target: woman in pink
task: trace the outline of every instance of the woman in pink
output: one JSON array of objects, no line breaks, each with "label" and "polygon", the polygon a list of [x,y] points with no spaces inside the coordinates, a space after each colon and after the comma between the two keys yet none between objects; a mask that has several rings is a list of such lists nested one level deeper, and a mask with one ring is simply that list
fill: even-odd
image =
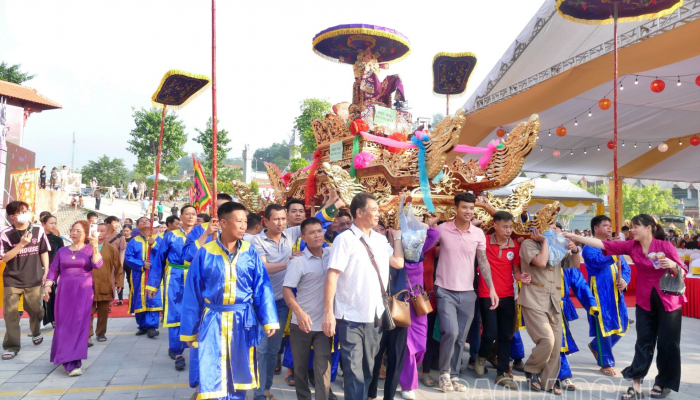
[{"label": "woman in pink", "polygon": [[[590,237],[583,237],[568,233],[563,234],[569,239],[583,244],[602,249],[606,255],[627,255],[631,257],[637,269],[636,305],[636,326],[637,338],[633,363],[622,371],[623,377],[633,381],[633,385],[622,396],[622,400],[642,398],[641,383],[652,363],[655,345],[658,351],[656,362],[658,371],[653,387],[650,393],[650,398],[665,398],[672,390],[678,392],[680,383],[681,367],[680,351],[681,313],[682,305],[686,300],[685,296],[677,296],[663,293],[659,288],[659,282],[668,268],[675,274],[681,273],[685,275],[685,267],[677,255],[676,250],[672,243],[665,241],[663,227],[657,224],[652,217],[646,214],[641,214],[633,217],[631,230],[634,240],[622,241],[603,241]],[[655,268],[647,254],[663,252],[666,257],[658,261],[659,268]]]}]

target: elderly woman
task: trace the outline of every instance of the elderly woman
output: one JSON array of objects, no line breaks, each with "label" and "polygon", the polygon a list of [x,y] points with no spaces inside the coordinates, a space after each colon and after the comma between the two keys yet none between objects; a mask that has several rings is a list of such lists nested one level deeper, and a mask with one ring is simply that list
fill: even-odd
[{"label": "elderly woman", "polygon": [[[51,249],[49,252],[49,263],[53,262],[58,249],[65,246],[62,238],[58,236],[59,232],[57,228],[57,218],[49,214],[41,217],[41,222],[48,239]],[[48,301],[44,301],[44,314],[43,325],[47,325],[50,324],[55,327],[55,323],[54,310],[56,285],[54,284],[52,288],[53,291],[50,295]]]},{"label": "elderly woman", "polygon": [[98,245],[98,239],[96,235],[88,237],[89,225],[84,219],[73,224],[70,231],[70,235],[73,242],[72,246],[59,248],[49,270],[44,288],[44,300],[48,300],[53,285],[60,275],[61,285],[56,294],[54,315],[57,323],[52,343],[50,359],[55,365],[62,364],[71,377],[82,375],[81,360],[87,358],[89,329],[93,299],[93,286],[92,269],[101,267],[103,262]]},{"label": "elderly woman", "polygon": [[[625,379],[633,380],[633,385],[622,395],[622,399],[639,399],[645,397],[641,392],[641,383],[652,364],[655,346],[659,352],[656,359],[658,373],[650,394],[650,398],[665,398],[672,390],[678,392],[681,374],[680,333],[681,335],[682,305],[686,300],[685,296],[678,296],[664,293],[659,287],[659,281],[669,268],[674,275],[685,274],[684,265],[679,258],[673,244],[664,240],[663,227],[647,214],[640,214],[632,218],[631,232],[634,239],[626,241],[604,241],[594,238],[587,238],[564,232],[564,237],[583,244],[601,249],[608,255],[627,255],[631,257],[637,269],[636,308],[636,326],[637,338],[633,363],[621,372]],[[654,266],[648,254],[663,252],[666,258],[658,259],[658,268]]]}]

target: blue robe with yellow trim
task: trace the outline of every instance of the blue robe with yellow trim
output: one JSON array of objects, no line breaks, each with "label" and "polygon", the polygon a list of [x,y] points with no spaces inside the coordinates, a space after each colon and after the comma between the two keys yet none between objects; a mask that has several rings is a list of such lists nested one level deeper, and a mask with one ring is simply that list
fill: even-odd
[{"label": "blue robe with yellow trim", "polygon": [[249,242],[239,241],[239,248],[232,261],[218,240],[206,244],[198,251],[191,264],[186,282],[181,314],[181,341],[194,342],[195,347],[190,350],[190,387],[199,386],[199,399],[222,398],[236,390],[245,390],[259,387],[256,354],[256,347],[267,329],[279,329],[273,290],[265,267],[254,247]]},{"label": "blue robe with yellow trim", "polygon": [[180,325],[180,308],[184,291],[184,285],[190,263],[184,260],[184,253],[185,243],[187,236],[182,229],[178,229],[166,233],[163,238],[159,241],[156,253],[152,260],[152,265],[149,273],[146,290],[156,290],[163,285],[165,298],[164,305],[164,316],[163,327],[176,327]]},{"label": "blue robe with yellow trim", "polygon": [[[605,256],[602,250],[589,246],[584,246],[582,252],[588,275],[590,288],[600,305],[601,311],[597,317],[589,316],[589,336],[596,337],[596,329],[595,317],[601,327],[601,333],[604,338],[616,334],[622,337],[627,330],[629,323],[628,314],[623,292],[617,288],[617,269],[616,262],[617,256]],[[631,270],[623,256],[621,262],[622,278],[629,284],[631,277]]]},{"label": "blue robe with yellow trim", "polygon": [[[140,235],[130,240],[125,251],[125,264],[131,268],[132,272],[132,284],[130,290],[130,302],[129,313],[156,312],[163,310],[162,293],[159,289],[153,299],[147,297],[146,290],[147,283],[145,275],[150,274],[144,268],[148,246],[148,240],[144,237]],[[156,256],[152,249],[151,254],[151,260]]]},{"label": "blue robe with yellow trim", "polygon": [[572,289],[575,295],[587,312],[591,313],[598,310],[597,302],[580,270],[576,268],[562,269],[562,281],[561,285],[562,291],[562,301],[561,305],[562,311],[562,327],[563,325],[561,352],[567,354],[575,353],[579,350],[574,340],[568,325],[569,322],[578,319],[578,314],[570,297],[570,289]]},{"label": "blue robe with yellow trim", "polygon": [[[186,238],[184,249],[184,260],[191,263],[200,247],[198,240],[206,231],[209,224],[208,222],[198,225],[194,226]],[[207,239],[205,243],[208,243],[212,241],[212,236],[210,235]]]}]

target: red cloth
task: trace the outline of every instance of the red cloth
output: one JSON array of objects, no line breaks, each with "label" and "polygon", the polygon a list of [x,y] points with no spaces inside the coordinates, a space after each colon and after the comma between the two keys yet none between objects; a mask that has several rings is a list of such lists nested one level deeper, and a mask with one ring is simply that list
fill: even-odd
[{"label": "red cloth", "polygon": [[682,315],[687,317],[700,318],[700,278],[686,277],[685,281],[686,287],[686,292],[685,294],[688,302],[683,305],[682,311]]},{"label": "red cloth", "polygon": [[[492,235],[486,235],[486,253],[490,266],[494,287],[499,298],[504,297],[515,297],[514,288],[513,265],[520,265],[520,259],[519,254],[520,248],[519,244],[509,238],[509,244],[514,247],[500,249],[502,248],[496,243],[492,243]],[[488,298],[490,295],[490,291],[486,283],[481,274],[479,276],[480,281],[478,287],[478,297]]]}]

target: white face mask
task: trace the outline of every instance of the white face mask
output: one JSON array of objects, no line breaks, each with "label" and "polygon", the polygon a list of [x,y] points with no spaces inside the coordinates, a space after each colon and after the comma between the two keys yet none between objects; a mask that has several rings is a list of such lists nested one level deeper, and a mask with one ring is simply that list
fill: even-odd
[{"label": "white face mask", "polygon": [[30,213],[26,212],[28,213],[23,213],[15,217],[17,222],[21,224],[24,224],[30,222],[31,218],[31,217]]}]

